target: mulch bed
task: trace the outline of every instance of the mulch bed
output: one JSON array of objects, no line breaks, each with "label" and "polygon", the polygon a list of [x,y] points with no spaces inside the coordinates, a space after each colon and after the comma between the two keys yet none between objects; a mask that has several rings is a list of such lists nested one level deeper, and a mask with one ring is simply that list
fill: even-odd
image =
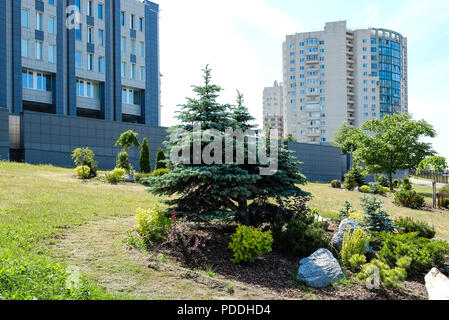
[{"label": "mulch bed", "polygon": [[[171,249],[161,251],[170,259],[191,270],[204,270],[211,269],[215,275],[222,279],[238,281],[247,286],[258,288],[275,293],[281,299],[308,299],[331,300],[425,300],[428,298],[423,277],[408,280],[402,283],[405,289],[401,291],[385,290],[368,290],[363,283],[357,281],[350,285],[338,285],[320,289],[311,289],[295,281],[300,259],[276,251],[259,258],[252,264],[235,264],[231,262],[232,257],[232,250],[228,248],[230,236],[235,230],[235,226],[223,224],[195,225],[188,224],[187,230],[198,232],[207,238],[206,245],[200,248],[201,254],[195,254],[196,260],[189,265],[185,263],[180,254]],[[338,224],[331,222],[326,234],[331,237],[338,229]]]}]

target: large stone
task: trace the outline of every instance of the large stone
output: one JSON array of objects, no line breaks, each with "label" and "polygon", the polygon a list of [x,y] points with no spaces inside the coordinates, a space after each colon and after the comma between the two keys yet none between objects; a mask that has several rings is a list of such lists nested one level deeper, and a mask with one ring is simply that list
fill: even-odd
[{"label": "large stone", "polygon": [[429,300],[449,300],[449,279],[444,275],[436,268],[433,268],[425,277],[425,283],[428,294]]},{"label": "large stone", "polygon": [[337,282],[345,278],[342,270],[338,262],[329,250],[325,249],[320,249],[310,256],[310,257],[300,260],[300,266],[298,270],[297,279],[305,281],[310,287],[317,288],[321,288],[326,287],[332,283]]},{"label": "large stone", "polygon": [[359,223],[351,218],[346,218],[348,219],[345,219],[340,223],[338,232],[334,235],[331,241],[331,245],[339,251],[342,249],[343,240],[345,232],[350,228],[351,234],[358,226],[359,228]]}]

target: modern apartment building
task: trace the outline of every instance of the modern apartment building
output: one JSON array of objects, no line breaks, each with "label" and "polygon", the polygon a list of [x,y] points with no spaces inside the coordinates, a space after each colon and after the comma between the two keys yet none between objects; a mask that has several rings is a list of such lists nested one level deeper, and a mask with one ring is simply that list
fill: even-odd
[{"label": "modern apartment building", "polygon": [[331,142],[337,129],[344,123],[359,128],[366,120],[379,119],[385,115],[397,112],[408,112],[407,69],[407,39],[395,31],[375,28],[356,30],[348,30],[345,21],[326,23],[324,31],[300,33],[287,36],[283,46],[283,104],[284,136],[291,134],[301,142],[326,144]]},{"label": "modern apartment building", "polygon": [[279,133],[279,137],[283,137],[283,99],[283,84],[275,81],[272,87],[265,87],[263,94],[263,110],[264,124],[264,128],[270,127],[274,129],[277,129]]},{"label": "modern apartment building", "polygon": [[[109,127],[113,128],[123,123],[151,126],[160,126],[159,18],[159,6],[147,0],[1,0],[0,6],[0,107],[9,110],[10,148],[24,151],[29,145],[22,135],[28,123],[21,118],[24,113],[38,113],[57,116],[52,118],[52,126],[56,127],[66,119],[96,119],[110,122]],[[67,133],[68,137],[78,133]]]}]

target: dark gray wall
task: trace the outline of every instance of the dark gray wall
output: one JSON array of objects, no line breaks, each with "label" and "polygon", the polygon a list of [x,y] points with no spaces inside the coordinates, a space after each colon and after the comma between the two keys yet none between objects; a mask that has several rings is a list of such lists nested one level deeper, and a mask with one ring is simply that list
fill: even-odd
[{"label": "dark gray wall", "polygon": [[[166,140],[166,128],[154,127],[143,125],[84,118],[69,117],[51,114],[23,112],[21,122],[21,132],[25,155],[25,162],[33,164],[51,164],[56,166],[73,167],[74,163],[71,158],[71,152],[78,147],[88,147],[95,153],[100,169],[109,170],[115,167],[116,156],[120,149],[114,146],[121,133],[130,130],[138,133],[140,142],[145,136],[149,141],[150,149],[153,167],[157,151],[162,146],[162,142]],[[139,170],[139,153],[134,147],[129,153],[131,161],[135,169]]]},{"label": "dark gray wall", "polygon": [[324,145],[304,144],[306,143],[287,142],[286,145],[289,150],[294,152],[293,155],[297,157],[302,163],[300,166],[300,171],[307,177],[308,181],[315,182],[329,182],[335,179],[341,179],[342,175],[342,159],[339,148]]},{"label": "dark gray wall", "polygon": [[9,160],[9,110],[5,108],[0,108],[0,160]]}]

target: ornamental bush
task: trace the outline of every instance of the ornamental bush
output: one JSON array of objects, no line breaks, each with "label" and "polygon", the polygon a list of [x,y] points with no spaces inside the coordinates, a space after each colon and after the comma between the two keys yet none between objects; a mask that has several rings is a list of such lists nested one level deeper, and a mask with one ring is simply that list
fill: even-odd
[{"label": "ornamental bush", "polygon": [[400,186],[400,182],[399,179],[394,179],[393,182],[393,186],[394,188],[398,188]]},{"label": "ornamental bush", "polygon": [[332,188],[335,188],[340,189],[342,185],[340,180],[333,180],[331,183]]},{"label": "ornamental bush", "polygon": [[350,261],[353,256],[358,255],[364,255],[366,251],[367,246],[369,245],[370,237],[367,232],[360,228],[356,228],[352,233],[349,226],[344,235],[341,253],[341,257],[343,264],[348,267],[352,267]]},{"label": "ornamental bush", "polygon": [[375,235],[377,241],[381,243],[380,248],[377,252],[379,259],[393,268],[402,257],[409,257],[411,260],[410,265],[406,268],[408,273],[411,275],[418,275],[425,274],[434,267],[441,266],[445,261],[445,256],[449,251],[449,244],[444,241],[435,241],[425,238],[419,237],[417,233],[394,234],[383,232]]},{"label": "ornamental bush", "polygon": [[394,221],[396,229],[401,233],[410,233],[417,232],[419,237],[431,239],[435,237],[436,233],[435,229],[426,223],[420,221],[416,221],[409,217],[404,218],[402,217]]},{"label": "ornamental bush", "polygon": [[164,168],[160,169],[158,169],[154,171],[153,170],[152,176],[156,177],[165,175],[170,173],[171,172],[170,169]]},{"label": "ornamental bush", "polygon": [[324,226],[322,222],[317,222],[316,218],[313,214],[309,213],[293,217],[287,224],[281,216],[277,217],[272,229],[275,247],[281,251],[291,254],[301,258],[309,256],[318,249],[327,247],[328,243],[325,238]]},{"label": "ornamental bush", "polygon": [[84,179],[88,179],[90,176],[90,168],[87,166],[78,166],[75,170],[76,173],[79,178]]},{"label": "ornamental bush", "polygon": [[356,187],[360,187],[364,185],[365,183],[361,168],[359,166],[355,165],[351,167],[351,168],[344,176],[344,187],[349,190],[351,191],[355,189]]},{"label": "ornamental bush", "polygon": [[155,169],[166,169],[166,165],[165,161],[166,159],[165,154],[162,148],[159,148],[159,149],[156,156],[156,165]]},{"label": "ornamental bush", "polygon": [[376,179],[377,184],[378,184],[383,187],[389,187],[390,183],[389,185],[389,181],[388,178],[384,175],[382,174],[376,177]]},{"label": "ornamental bush", "polygon": [[149,146],[147,138],[144,138],[142,143],[139,162],[140,169],[140,173],[142,173],[146,174],[151,173],[152,170],[151,165],[151,159]]},{"label": "ornamental bush", "polygon": [[401,185],[401,188],[394,193],[394,203],[400,206],[409,208],[414,209],[420,209],[424,206],[425,202],[425,197],[413,190],[411,190],[403,189]]},{"label": "ornamental bush", "polygon": [[401,189],[406,190],[412,190],[412,185],[410,181],[409,177],[404,177],[402,180]]},{"label": "ornamental bush", "polygon": [[229,248],[233,250],[233,254],[234,258],[230,260],[234,263],[249,262],[254,262],[255,257],[263,255],[272,251],[272,247],[273,239],[271,231],[264,232],[257,228],[239,225],[235,233],[231,237],[231,241],[229,244]]},{"label": "ornamental bush", "polygon": [[128,152],[123,150],[118,153],[117,158],[116,164],[116,168],[124,169],[125,171],[125,173],[130,173],[133,169],[133,167],[130,162]]},{"label": "ornamental bush", "polygon": [[114,170],[109,173],[106,173],[105,176],[106,181],[113,184],[117,184],[117,183],[121,182],[125,174],[126,173],[124,169],[120,168],[115,168]]},{"label": "ornamental bush", "polygon": [[408,260],[406,256],[398,263],[402,266],[398,266],[392,269],[389,265],[377,259],[373,259],[370,263],[363,266],[362,271],[358,275],[358,280],[367,280],[367,282],[375,287],[376,283],[375,282],[377,278],[379,287],[378,289],[382,287],[401,289],[402,287],[399,282],[405,281],[407,277],[407,273],[406,269]]},{"label": "ornamental bush", "polygon": [[95,154],[88,148],[78,148],[72,151],[72,158],[78,168],[80,166],[85,166],[89,167],[90,171],[89,176],[88,178],[92,178],[97,176],[97,170],[98,164],[96,160],[95,162]]},{"label": "ornamental bush", "polygon": [[364,215],[363,219],[362,224],[364,228],[369,231],[382,232],[382,231],[391,232],[393,231],[393,223],[388,212],[382,209],[383,201],[373,196],[369,197],[361,197],[361,203],[364,210]]},{"label": "ornamental bush", "polygon": [[382,185],[375,183],[376,184],[369,185],[365,185],[359,188],[359,191],[363,193],[368,193],[373,194],[384,195],[388,193],[390,188],[384,187]]},{"label": "ornamental bush", "polygon": [[136,230],[141,236],[144,240],[147,245],[151,245],[159,243],[165,240],[169,236],[169,232],[172,227],[172,220],[168,217],[166,217],[163,210],[157,206],[150,210],[139,210],[136,216],[137,223]]}]

